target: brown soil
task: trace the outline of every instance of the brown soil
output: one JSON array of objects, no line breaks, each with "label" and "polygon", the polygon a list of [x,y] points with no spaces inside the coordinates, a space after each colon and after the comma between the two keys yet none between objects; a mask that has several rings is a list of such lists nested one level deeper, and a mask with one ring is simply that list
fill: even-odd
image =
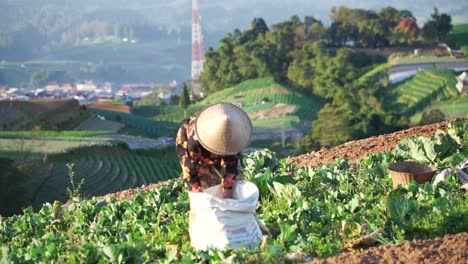
[{"label": "brown soil", "polygon": [[121,200],[130,200],[134,198],[136,193],[140,191],[147,191],[152,189],[156,189],[168,184],[172,184],[175,180],[169,180],[165,181],[152,184],[146,186],[138,187],[134,189],[131,189],[118,192],[114,193],[108,194],[100,198],[107,200],[111,198],[115,198]]},{"label": "brown soil", "polygon": [[272,87],[270,88],[269,89],[269,93],[272,94],[291,94],[291,92],[283,87]]},{"label": "brown soil", "polygon": [[325,263],[329,264],[354,263],[429,263],[433,264],[440,263],[468,263],[468,233],[465,232],[453,235],[446,235],[445,237],[428,240],[417,240],[393,246],[380,246],[371,248],[361,251],[353,251],[342,253],[334,257],[323,260],[314,260],[312,264],[321,264]]},{"label": "brown soil", "polygon": [[293,113],[296,107],[295,105],[285,104],[277,104],[272,108],[264,110],[251,113],[249,113],[249,117],[253,120],[258,120],[270,118],[274,118],[288,115],[289,114]]},{"label": "brown soil", "polygon": [[130,106],[126,105],[118,105],[110,103],[101,102],[97,102],[95,103],[91,103],[87,105],[90,108],[95,108],[107,110],[120,112],[127,113],[131,113],[131,109]]},{"label": "brown soil", "polygon": [[332,162],[339,158],[346,158],[350,160],[356,160],[368,156],[369,154],[384,151],[392,151],[401,140],[407,138],[417,135],[429,136],[433,136],[436,130],[446,130],[449,123],[455,122],[458,118],[453,120],[447,121],[430,125],[415,127],[409,129],[387,134],[349,142],[334,147],[328,148],[325,147],[319,150],[295,157],[289,159],[289,162],[301,166],[305,165],[315,167]]}]

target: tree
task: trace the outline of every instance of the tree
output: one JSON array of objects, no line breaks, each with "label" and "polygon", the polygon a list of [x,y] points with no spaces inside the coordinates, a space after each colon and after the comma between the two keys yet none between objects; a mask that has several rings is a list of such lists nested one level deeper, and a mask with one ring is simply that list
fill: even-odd
[{"label": "tree", "polygon": [[390,7],[385,7],[380,10],[378,14],[383,24],[390,30],[397,26],[400,21],[402,18],[402,13],[396,9],[392,7],[388,6]]},{"label": "tree", "polygon": [[188,89],[186,84],[184,81],[183,87],[181,93],[179,97],[179,103],[178,103],[180,108],[184,111],[184,117],[186,117],[186,112],[187,108],[190,103],[190,97]]},{"label": "tree", "polygon": [[352,139],[353,132],[352,125],[353,125],[349,118],[353,115],[353,111],[348,104],[334,104],[328,103],[319,111],[317,120],[312,123],[312,140],[319,143],[322,146],[331,146],[346,142]]},{"label": "tree", "polygon": [[446,118],[442,111],[441,111],[438,109],[431,109],[433,110],[423,112],[422,117],[420,123],[420,125],[427,125],[444,121]]},{"label": "tree", "polygon": [[412,18],[403,18],[397,27],[395,27],[395,31],[400,34],[405,38],[407,43],[411,46],[417,38],[419,33],[419,28],[416,22],[416,19]]},{"label": "tree", "polygon": [[251,29],[255,36],[256,37],[261,34],[264,34],[269,31],[269,29],[266,23],[263,19],[264,18],[254,18],[252,22],[251,23]]},{"label": "tree", "polygon": [[438,8],[434,8],[434,12],[431,15],[432,20],[430,21],[434,22],[434,25],[437,31],[437,40],[440,41],[445,41],[447,34],[452,30],[453,26],[451,23],[451,18],[449,15],[445,14],[439,14]]},{"label": "tree", "polygon": [[385,28],[380,19],[367,19],[361,21],[358,25],[360,37],[361,44],[365,47],[369,47],[384,46],[387,42],[385,38]]},{"label": "tree", "polygon": [[310,30],[311,26],[316,23],[320,23],[321,25],[321,21],[314,18],[315,17],[309,16],[305,16],[304,20],[304,24],[305,24],[307,30]]},{"label": "tree", "polygon": [[326,29],[320,21],[316,22],[313,22],[308,29],[307,34],[308,32],[308,38],[312,40],[319,41],[323,39],[326,33]]},{"label": "tree", "polygon": [[301,87],[310,92],[312,92],[313,84],[313,79],[316,73],[316,63],[322,61],[321,59],[316,57],[322,55],[322,52],[318,43],[316,42],[307,42],[303,47],[301,51],[296,53],[295,59],[290,63],[287,74],[288,79],[293,85]]},{"label": "tree", "polygon": [[433,21],[429,21],[424,24],[422,29],[421,32],[421,36],[427,43],[432,44],[436,42],[438,38],[438,34],[435,22]]}]

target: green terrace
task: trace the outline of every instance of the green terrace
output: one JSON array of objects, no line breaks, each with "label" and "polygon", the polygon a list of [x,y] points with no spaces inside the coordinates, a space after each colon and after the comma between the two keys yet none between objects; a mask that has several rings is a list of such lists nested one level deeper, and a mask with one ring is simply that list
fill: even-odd
[{"label": "green terrace", "polygon": [[387,88],[388,90],[384,99],[388,105],[395,107],[405,114],[413,114],[424,109],[428,105],[432,102],[438,100],[444,100],[452,97],[456,97],[460,94],[455,87],[456,81],[453,71],[446,69],[433,69],[429,70],[420,71],[414,76],[402,82],[396,84]]},{"label": "green terrace", "polygon": [[41,158],[25,161],[19,167],[19,171],[26,176],[21,183],[29,193],[25,197],[35,206],[39,206],[44,203],[56,200],[63,201],[67,199],[66,191],[70,184],[70,170],[69,165],[73,164],[72,168],[75,186],[82,182],[81,189],[83,195],[87,197],[97,196],[115,192],[179,177],[180,167],[173,149],[153,150],[131,150],[116,146],[88,145],[86,146],[79,146],[64,153],[58,153],[42,154]]}]

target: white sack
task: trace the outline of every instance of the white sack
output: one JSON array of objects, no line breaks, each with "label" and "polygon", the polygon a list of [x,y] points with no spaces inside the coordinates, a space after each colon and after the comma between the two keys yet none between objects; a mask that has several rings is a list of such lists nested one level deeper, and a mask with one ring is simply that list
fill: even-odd
[{"label": "white sack", "polygon": [[197,250],[205,250],[210,247],[221,249],[228,248],[254,248],[262,239],[262,234],[255,217],[256,208],[259,196],[259,192],[256,185],[244,180],[236,181],[234,190],[233,199],[223,199],[220,185],[214,186],[206,190],[202,193],[189,192],[190,206],[190,213],[189,232],[192,246]]}]

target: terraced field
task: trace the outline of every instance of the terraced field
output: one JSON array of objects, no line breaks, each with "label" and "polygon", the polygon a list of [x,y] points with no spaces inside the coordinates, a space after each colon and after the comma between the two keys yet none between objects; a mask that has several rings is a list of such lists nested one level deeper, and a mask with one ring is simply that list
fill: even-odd
[{"label": "terraced field", "polygon": [[[428,111],[434,109],[438,109],[444,114],[446,119],[451,119],[464,117],[468,117],[468,96],[459,97],[461,96],[433,104],[427,107],[424,111]],[[410,120],[414,123],[419,123],[421,119],[422,113],[418,113],[412,116]]]},{"label": "terraced field", "polygon": [[[208,105],[220,102],[229,102],[238,105],[252,117],[254,128],[254,134],[265,134],[276,133],[282,128],[292,128],[300,130],[304,128],[306,124],[316,119],[317,113],[323,106],[323,102],[317,97],[303,95],[286,86],[282,85],[271,78],[264,78],[245,81],[238,85],[212,94],[201,101],[189,106],[187,110],[187,116],[195,114]],[[132,109],[134,113],[155,120],[176,120],[180,122],[185,118],[182,110],[176,106],[152,106],[138,105]],[[280,105],[288,105],[295,109],[291,112],[285,112],[277,111],[273,114],[265,116],[256,120],[255,116],[259,113],[266,110],[275,108]],[[307,133],[311,130],[308,127],[303,131]]]},{"label": "terraced field", "polygon": [[455,76],[452,70],[445,69],[433,69],[429,70],[419,71],[416,75],[409,79],[388,88],[387,104],[391,107],[395,107],[405,114],[412,115],[422,110],[433,101],[446,99],[458,96],[458,92],[455,86]]},{"label": "terraced field", "polygon": [[461,47],[467,45],[468,45],[468,24],[460,24],[458,25],[454,25],[452,32],[447,36],[447,43],[450,45],[457,47]]},{"label": "terraced field", "polygon": [[80,123],[88,118],[90,114],[82,108],[76,100],[72,99],[34,99],[36,100],[22,101],[17,100],[9,101],[0,101],[0,124],[2,124],[2,129],[11,131],[20,130],[29,130],[36,126],[40,126],[42,129],[59,130],[63,130],[72,129]]},{"label": "terraced field", "polygon": [[30,181],[27,185],[37,187],[31,190],[31,199],[33,203],[39,205],[47,201],[60,200],[64,201],[67,197],[66,190],[71,187],[68,164],[74,164],[72,169],[73,173],[75,188],[83,180],[81,188],[83,194],[88,197],[97,196],[150,184],[178,177],[180,172],[180,168],[175,155],[172,150],[167,150],[135,151],[125,150],[115,147],[110,148],[100,147],[96,147],[91,149],[83,149],[79,150],[75,153],[54,157],[45,163],[41,161],[28,168],[34,170],[31,174]]},{"label": "terraced field", "polygon": [[104,117],[108,120],[114,121],[122,123],[128,127],[133,129],[137,129],[145,132],[149,136],[153,137],[168,136],[173,136],[176,132],[177,127],[178,129],[178,124],[173,122],[165,121],[156,121],[140,116],[127,113],[95,108],[89,108],[90,111],[100,115]]},{"label": "terraced field", "polygon": [[207,105],[223,101],[242,105],[242,106],[248,113],[251,112],[267,109],[272,106],[261,102],[269,102],[275,104],[279,103],[296,105],[297,109],[294,114],[303,119],[315,119],[317,113],[323,105],[318,98],[307,97],[289,88],[284,86],[269,78],[259,79],[249,80],[231,88],[220,91],[213,94],[206,98],[203,102],[206,106]]}]

